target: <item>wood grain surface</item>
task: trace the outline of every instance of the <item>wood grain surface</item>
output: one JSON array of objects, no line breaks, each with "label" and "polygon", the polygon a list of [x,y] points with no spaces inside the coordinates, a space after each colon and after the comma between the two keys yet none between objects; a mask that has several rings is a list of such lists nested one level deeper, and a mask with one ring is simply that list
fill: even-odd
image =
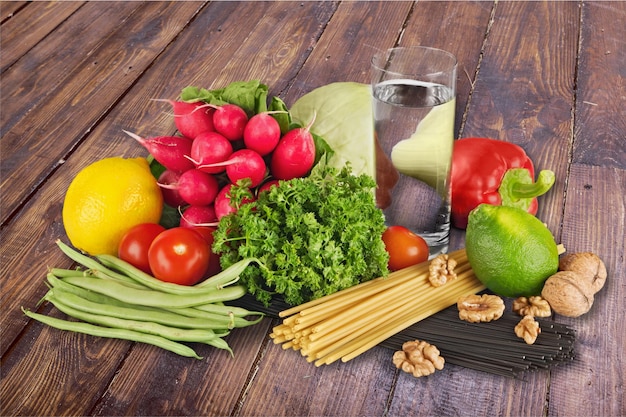
[{"label": "wood grain surface", "polygon": [[[623,381],[626,373],[624,308],[626,189],[626,53],[626,1],[538,1],[386,2],[382,1],[230,2],[4,2],[0,2],[0,158],[0,355],[0,415],[62,415],[353,416],[505,415],[510,416],[626,416]],[[440,372],[419,380],[393,367],[390,349],[378,346],[351,361],[316,367],[298,353],[274,344],[268,336],[277,321],[267,317],[258,325],[234,331],[227,338],[236,356],[205,346],[194,345],[203,360],[183,358],[152,346],[59,331],[28,319],[19,308],[24,307],[57,317],[65,316],[48,304],[37,305],[47,288],[44,283],[47,267],[72,267],[72,263],[56,248],[55,239],[66,239],[61,216],[64,193],[73,177],[88,164],[107,156],[144,156],[145,150],[121,131],[130,130],[144,137],[175,133],[169,106],[151,99],[175,98],[186,85],[217,89],[233,81],[259,79],[289,105],[314,88],[336,81],[370,82],[370,58],[376,49],[419,44],[450,50],[458,59],[455,137],[486,136],[517,143],[533,158],[536,170],[553,169],[558,180],[549,193],[541,197],[538,215],[568,252],[593,251],[605,261],[610,278],[587,315],[574,319],[556,316],[555,320],[576,329],[576,358],[572,363],[508,378],[449,364]],[[453,229],[450,248],[464,246],[464,231]]]}]

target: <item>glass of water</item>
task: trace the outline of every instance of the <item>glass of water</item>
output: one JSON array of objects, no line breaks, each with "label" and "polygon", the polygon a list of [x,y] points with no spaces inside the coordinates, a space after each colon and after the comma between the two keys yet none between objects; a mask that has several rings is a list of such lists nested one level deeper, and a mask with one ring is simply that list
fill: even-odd
[{"label": "glass of water", "polygon": [[376,155],[376,199],[378,207],[384,211],[387,225],[401,225],[423,237],[429,245],[431,257],[447,252],[449,239],[451,199],[450,178],[454,132],[457,64],[455,56],[443,50],[419,46],[393,48],[376,53],[372,59],[372,81],[374,132]]}]

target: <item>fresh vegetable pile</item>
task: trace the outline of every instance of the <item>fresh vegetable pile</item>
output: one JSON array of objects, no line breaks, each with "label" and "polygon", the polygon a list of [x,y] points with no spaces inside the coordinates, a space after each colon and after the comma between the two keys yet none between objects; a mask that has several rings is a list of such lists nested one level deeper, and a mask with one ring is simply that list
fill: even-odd
[{"label": "fresh vegetable pile", "polygon": [[[145,204],[138,209],[162,214],[159,224],[134,222],[118,240],[118,254],[89,252],[91,258],[58,241],[61,250],[81,266],[76,270],[52,268],[46,278],[49,290],[43,299],[77,320],[63,320],[24,310],[28,316],[60,329],[153,344],[185,356],[199,357],[187,342],[203,343],[231,351],[224,338],[233,328],[252,325],[261,320],[263,314],[223,304],[249,294],[268,308],[275,299],[293,306],[294,311],[309,305],[321,314],[308,316],[299,326],[324,318],[333,324],[302,345],[295,343],[302,334],[289,319],[273,335],[277,341],[312,354],[321,363],[352,358],[420,320],[454,303],[461,293],[472,295],[485,287],[503,296],[513,296],[496,284],[532,273],[529,238],[540,233],[527,227],[531,220],[540,225],[550,248],[551,270],[536,274],[540,283],[522,294],[533,297],[541,292],[541,285],[556,268],[557,248],[546,227],[533,217],[537,208],[536,197],[548,191],[555,180],[552,171],[542,171],[534,184],[532,162],[520,147],[492,139],[466,139],[455,142],[452,179],[455,226],[464,228],[470,218],[466,239],[467,249],[430,260],[425,240],[404,228],[386,225],[382,211],[376,205],[375,152],[371,126],[358,122],[362,139],[345,119],[344,111],[354,120],[370,121],[369,89],[359,83],[336,83],[311,92],[293,105],[301,120],[295,123],[286,105],[275,96],[268,100],[268,87],[256,80],[233,83],[216,91],[187,86],[177,100],[163,100],[172,107],[178,135],[144,138],[132,132],[125,132],[149,151],[150,167],[141,158],[152,187],[158,193],[157,210]],[[572,315],[587,311],[605,278],[601,273],[589,278],[577,267],[553,279],[548,296],[558,309]],[[95,193],[102,202],[136,200],[107,180],[99,170],[82,189],[106,188]],[[512,227],[494,227],[476,215],[481,207],[519,211],[528,221],[513,221]],[[528,319],[518,330],[527,343],[533,343],[539,331]],[[321,360],[340,339],[349,342],[328,361]],[[96,221],[104,225],[117,224],[115,210]],[[458,303],[486,315],[482,301]],[[494,248],[477,248],[475,237],[486,238]],[[572,309],[572,299],[586,298],[585,309]],[[96,243],[101,237],[82,226],[87,239]],[[336,303],[341,298],[350,309],[340,316]],[[492,280],[480,266],[497,265]],[[312,133],[317,125],[329,139]],[[563,287],[571,293],[567,299],[559,298]],[[500,269],[516,267],[508,276]],[[524,238],[510,244],[514,234]],[[588,286],[577,285],[583,277]],[[393,284],[398,276],[404,284]]]}]

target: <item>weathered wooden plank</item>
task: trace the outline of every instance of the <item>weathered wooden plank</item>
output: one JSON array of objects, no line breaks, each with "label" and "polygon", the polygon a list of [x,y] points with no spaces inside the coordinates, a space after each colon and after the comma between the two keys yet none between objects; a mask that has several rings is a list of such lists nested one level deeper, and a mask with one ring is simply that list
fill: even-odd
[{"label": "weathered wooden plank", "polygon": [[22,9],[27,5],[27,1],[4,1],[0,3],[0,23],[4,23],[7,20],[15,16],[15,12],[16,13],[21,9]]},{"label": "weathered wooden plank", "polygon": [[[114,32],[117,27],[139,6],[140,2],[129,2],[121,1],[104,8],[98,2],[89,2],[79,9],[47,36],[46,41],[38,43],[24,56],[13,64],[2,76],[3,93],[2,98],[2,111],[0,115],[0,137],[21,119],[27,117],[34,107],[43,102],[60,85],[67,83],[73,69],[91,59],[91,52],[95,48]],[[72,39],[80,39],[80,42],[71,42]],[[49,65],[50,62],[58,62],[58,65]]]},{"label": "weathered wooden plank", "polygon": [[626,372],[626,357],[624,347],[626,343],[626,326],[623,303],[626,298],[626,285],[624,281],[626,243],[626,170],[610,166],[602,167],[573,164],[569,179],[565,206],[562,242],[569,253],[590,251],[597,254],[606,264],[608,277],[604,288],[596,294],[593,306],[588,313],[578,318],[570,319],[557,316],[559,321],[566,323],[577,331],[576,361],[570,365],[552,371],[549,404],[549,415],[579,415],[622,416],[626,411],[626,400],[623,389]]},{"label": "weathered wooden plank", "polygon": [[[0,66],[0,73],[3,72],[30,49],[44,38],[62,22],[82,6],[84,2],[31,2],[19,12],[3,23],[0,29],[0,36],[2,47],[2,52]],[[3,14],[6,7],[3,6]]]},{"label": "weathered wooden plank", "polygon": [[606,263],[609,278],[605,286],[595,297],[594,304],[589,313],[576,319],[566,319],[578,331],[577,361],[571,366],[553,371],[549,407],[550,414],[604,415],[611,416],[623,415],[626,411],[623,382],[626,371],[626,360],[623,347],[626,342],[626,326],[623,319],[623,301],[626,297],[626,287],[623,283],[625,265],[626,173],[626,151],[624,138],[625,98],[623,51],[626,28],[621,23],[626,15],[626,5],[618,2],[597,2],[582,5],[581,53],[577,81],[578,88],[572,158],[572,164],[565,197],[562,240],[568,252],[594,251]]},{"label": "weathered wooden plank", "polygon": [[[295,352],[283,352],[279,346],[272,345],[264,354],[242,406],[238,413],[242,415],[383,415],[394,374],[391,363],[381,366],[389,357],[389,350],[375,349],[347,364],[338,363],[320,368],[316,368]],[[313,88],[335,81],[352,81],[369,82],[369,61],[373,48],[395,43],[412,3],[354,2],[343,2],[337,9],[308,60],[299,72],[296,80],[284,96],[288,104]],[[268,401],[267,392],[272,392],[272,399]]]},{"label": "weathered wooden plank", "polygon": [[[24,262],[32,256],[52,265],[62,264],[62,260],[53,249],[54,236],[63,236],[60,213],[63,193],[68,184],[67,179],[88,163],[108,155],[144,155],[146,151],[119,132],[124,128],[146,133],[162,133],[174,129],[169,109],[162,104],[149,101],[153,97],[173,98],[188,84],[208,85],[209,81],[221,86],[231,81],[256,77],[268,80],[268,84],[274,85],[274,81],[284,78],[282,89],[297,72],[299,63],[323,28],[317,21],[311,19],[306,26],[302,21],[305,16],[326,16],[327,20],[335,7],[329,3],[284,4],[272,2],[246,5],[229,2],[217,2],[209,5],[177,39],[172,48],[167,50],[112,112],[98,125],[38,194],[24,207],[23,214],[2,231],[8,237],[6,241],[16,256],[13,263]],[[247,336],[233,336],[233,345],[251,356],[238,354],[236,363],[224,361],[216,368],[210,368],[230,385],[225,391],[211,385],[210,374],[194,377],[179,385],[175,381],[164,387],[162,393],[168,390],[163,402],[157,402],[152,397],[130,394],[127,387],[146,386],[147,390],[163,381],[172,381],[167,373],[173,369],[167,366],[154,369],[135,365],[144,361],[145,351],[137,347],[130,352],[126,361],[96,411],[101,414],[132,413],[140,408],[142,414],[150,415],[166,413],[170,404],[180,404],[181,409],[206,409],[208,414],[223,415],[236,406],[240,390],[251,367],[258,347],[267,340],[266,329],[259,327]],[[265,35],[271,24],[284,19],[292,24],[293,30],[285,29],[282,39],[274,36],[267,41],[265,58],[257,60],[264,65],[253,70],[257,73],[249,72],[250,52],[241,46],[248,38],[257,41]],[[13,298],[5,304],[12,312],[18,304],[33,305],[40,296],[37,292],[40,288],[28,280],[21,286],[17,276],[8,276],[17,292],[10,294]],[[285,61],[276,59],[271,53],[276,45],[293,40],[295,35],[300,40],[293,47]],[[37,223],[30,227],[26,226],[31,217],[55,223],[55,233],[45,229],[44,225]],[[232,49],[222,48],[212,50],[206,46],[211,44],[210,34],[219,38],[220,47],[232,41]],[[151,361],[170,363],[170,357],[156,351],[150,354]],[[235,24],[242,15],[257,25],[244,26]],[[16,314],[13,332],[23,325],[22,317]],[[50,388],[42,380],[34,391],[46,392]],[[225,72],[223,68],[230,65],[240,71],[235,75]],[[89,393],[102,392],[102,385],[85,388]],[[48,249],[45,256],[36,254],[37,246]],[[21,348],[26,341],[21,338],[12,349]],[[178,372],[187,373],[185,366],[178,362]],[[180,60],[181,54],[186,52],[189,60]],[[20,236],[13,233],[17,230],[28,231]],[[45,264],[36,264],[33,268],[45,269]],[[29,271],[25,264],[14,268]],[[192,405],[185,403],[194,397],[196,402]],[[102,355],[116,355],[103,349]],[[37,276],[42,272],[30,272],[30,276]],[[59,387],[62,392],[71,387]]]},{"label": "weathered wooden plank", "polygon": [[[3,196],[0,206],[3,222],[50,173],[84,137],[145,69],[185,26],[202,4],[194,2],[146,2],[141,13],[134,13],[108,37],[107,42],[90,51],[90,58],[74,69],[70,70],[69,82],[60,85],[48,99],[30,113],[28,117],[21,120],[4,135],[0,143],[3,162],[0,168],[2,179],[0,186]],[[7,185],[19,179],[21,186],[7,189]],[[67,39],[68,43],[82,43],[81,39]],[[103,3],[97,3],[101,7],[109,7]],[[80,119],[80,123],[71,122]]]},{"label": "weathered wooden plank", "polygon": [[484,54],[468,110],[463,136],[477,136],[490,137],[516,143],[522,147],[534,162],[536,171],[550,169],[555,172],[557,181],[548,194],[541,197],[538,215],[554,233],[558,232],[562,209],[561,205],[567,171],[572,128],[572,111],[574,100],[574,73],[576,65],[578,22],[578,5],[573,2],[566,3],[504,2],[497,5],[494,22],[486,41]]},{"label": "weathered wooden plank", "polygon": [[[381,348],[375,349],[347,364],[335,364],[318,369],[293,352],[281,352],[278,347],[271,347],[265,355],[241,411],[242,415],[261,415],[272,413],[287,415],[384,415],[388,406],[391,378],[395,373],[391,360],[392,352]],[[455,43],[448,37],[427,36],[432,17],[449,14],[451,5],[440,2],[418,3],[411,12],[410,3],[349,3],[342,3],[333,17],[307,63],[300,72],[297,80],[286,95],[288,103],[311,89],[333,81],[355,81],[369,83],[370,58],[375,48],[384,48],[395,44],[409,15],[416,18],[406,26],[403,41],[440,46],[447,42]],[[469,50],[479,50],[490,15],[490,8],[483,3],[455,3],[460,9],[454,14],[455,18],[445,19],[448,29],[461,26],[465,44],[459,39],[454,51],[466,66],[476,66],[478,59],[478,54],[472,55]],[[392,387],[393,397],[392,407],[402,408],[406,403],[396,397],[412,392],[408,385]],[[355,393],[351,395],[328,395],[332,389]],[[277,399],[268,404],[263,395],[271,391]],[[328,374],[333,374],[333,388],[324,386]],[[370,390],[369,394],[359,395],[364,386]],[[421,37],[413,42],[410,35]],[[363,22],[358,31],[356,22]]]},{"label": "weathered wooden plank", "polygon": [[306,93],[318,87],[334,82],[348,81],[353,82],[370,83],[370,60],[376,49],[381,49],[394,44],[402,32],[402,24],[406,19],[412,7],[412,3],[408,2],[387,3],[383,2],[353,2],[341,4],[309,58],[309,63],[303,67],[294,83],[284,95],[286,101],[290,104]]},{"label": "weathered wooden plank", "polygon": [[299,352],[291,350],[285,351],[278,345],[271,344],[264,353],[253,381],[249,388],[242,408],[238,411],[238,415],[253,416],[279,415],[284,416],[367,416],[385,415],[388,397],[394,383],[395,369],[391,360],[392,351],[378,347],[347,363],[338,362],[318,367],[306,361]]},{"label": "weathered wooden plank", "polygon": [[[526,2],[497,2],[491,25],[484,26],[486,35],[482,57],[469,102],[461,137],[482,136],[497,138],[521,144],[541,168],[549,167],[555,170],[559,179],[564,180],[567,174],[567,145],[570,140],[574,73],[577,45],[577,5],[573,3],[557,7],[553,4]],[[524,375],[526,389],[524,397],[517,394],[519,382],[473,371],[452,367],[445,372],[453,372],[458,376],[428,378],[416,381],[403,375],[399,377],[390,411],[390,415],[405,415],[410,412],[421,415],[453,414],[502,415],[514,410],[519,415],[542,415],[549,386],[547,372]],[[563,190],[562,183],[550,201],[552,205],[549,224],[556,230],[560,220],[561,207],[559,203]],[[430,400],[431,395],[413,396],[411,392],[447,392],[443,402],[436,403]],[[466,36],[468,29],[464,28],[458,32]],[[469,48],[473,51],[481,49],[474,46]],[[469,75],[474,71],[468,68]],[[545,215],[546,209],[539,214]]]},{"label": "weathered wooden plank", "polygon": [[[57,160],[64,156],[63,148],[75,146],[78,140],[121,94],[134,77],[123,78],[123,69],[134,66],[138,71],[140,60],[144,66],[171,40],[197,10],[198,5],[186,2],[168,3],[146,2],[143,16],[135,15],[118,29],[118,38],[111,41],[110,47],[103,46],[93,54],[93,61],[77,72],[70,83],[59,88],[45,105],[40,107],[32,117],[24,120],[2,139],[2,215],[5,219],[10,216],[11,209],[31,188],[36,175],[57,164]],[[3,342],[2,349],[6,349],[26,321],[20,312],[15,309],[20,305],[33,305],[41,294],[40,282],[25,280],[22,274],[28,273],[30,277],[42,276],[46,266],[32,260],[47,259],[51,262],[64,262],[53,242],[57,237],[65,237],[61,221],[61,204],[70,179],[87,164],[108,155],[123,155],[131,152],[126,147],[106,152],[109,145],[107,137],[99,143],[88,146],[91,157],[85,157],[78,166],[60,164],[59,170],[62,175],[46,183],[45,195],[39,195],[15,220],[2,229],[1,276],[8,290],[2,292],[2,302],[9,312],[2,315],[1,335]],[[145,37],[145,46],[136,56],[118,57],[120,67],[103,65],[103,72],[93,71],[93,65],[101,58],[105,62],[121,52],[119,46],[131,41],[127,38],[143,31],[163,29],[161,37]],[[110,80],[100,80],[92,77],[96,75],[110,76]],[[67,122],[65,118],[70,121],[75,117],[81,122],[77,123]],[[140,151],[134,147],[135,157]],[[82,110],[77,110],[76,105],[81,105]]]},{"label": "weathered wooden plank", "polygon": [[[2,378],[0,382],[0,401],[3,415],[86,415],[100,397],[107,382],[113,378],[115,371],[124,358],[131,342],[111,339],[104,339],[71,332],[64,332],[36,323],[27,326],[21,340],[24,342],[13,349],[10,355],[3,357],[2,370]],[[41,313],[61,318],[66,316],[45,305]],[[16,307],[3,303],[3,312]],[[36,282],[44,289],[43,279]],[[34,311],[33,305],[24,305]]]},{"label": "weathered wooden plank", "polygon": [[234,329],[226,339],[234,353],[234,357],[225,351],[197,344],[192,344],[203,360],[179,357],[145,345],[136,345],[125,360],[99,403],[87,414],[104,416],[119,415],[139,415],[143,416],[172,415],[184,416],[189,415],[218,416],[229,415],[239,399],[241,387],[245,385],[251,365],[257,356],[260,348],[259,341],[266,337],[271,320],[267,319],[258,325],[241,329]]},{"label": "weathered wooden plank", "polygon": [[624,26],[626,19],[626,2],[592,2],[582,5],[582,32],[580,41],[584,47],[579,58],[579,71],[577,79],[578,92],[576,106],[576,123],[573,161],[593,165],[626,169],[626,67],[625,63],[626,37]]},{"label": "weathered wooden plank", "polygon": [[545,401],[543,389],[536,389],[543,385],[547,375],[545,371],[530,373],[523,376],[523,381],[501,377],[491,377],[481,372],[446,364],[443,370],[427,377],[415,378],[405,372],[399,375],[393,402],[387,415],[394,416],[475,415],[543,415],[541,410],[537,411],[536,404]]}]

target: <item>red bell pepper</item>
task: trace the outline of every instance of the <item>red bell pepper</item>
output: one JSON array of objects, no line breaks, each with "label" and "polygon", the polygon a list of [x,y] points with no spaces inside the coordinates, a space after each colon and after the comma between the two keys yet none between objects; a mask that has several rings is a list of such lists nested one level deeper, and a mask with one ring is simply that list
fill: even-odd
[{"label": "red bell pepper", "polygon": [[536,182],[533,182],[534,176],[534,164],[521,147],[512,143],[494,139],[482,138],[464,138],[456,141],[454,145],[451,175],[451,211],[452,223],[455,227],[466,229],[469,212],[482,203],[497,205],[515,206],[535,215],[538,208],[537,197],[547,192],[552,186],[555,180],[554,172],[547,170],[542,170],[539,174]]}]

